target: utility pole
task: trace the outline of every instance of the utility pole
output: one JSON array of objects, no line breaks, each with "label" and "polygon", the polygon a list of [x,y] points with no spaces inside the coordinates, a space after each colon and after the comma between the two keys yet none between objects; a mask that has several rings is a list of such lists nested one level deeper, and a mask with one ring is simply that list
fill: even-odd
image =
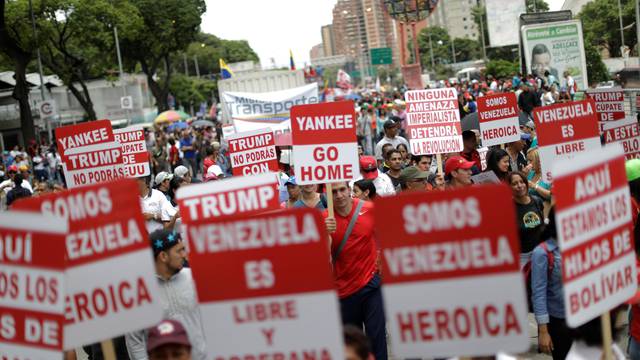
[{"label": "utility pole", "polygon": [[198,62],[198,59],[196,55],[194,55],[194,57],[195,69],[197,78],[200,78],[200,74]]},{"label": "utility pole", "polygon": [[[122,89],[124,97],[127,97],[126,83],[124,77],[121,54],[118,35],[117,26],[114,25],[114,35],[116,46],[116,50],[117,58],[119,69],[119,79]],[[130,125],[130,119],[129,108],[125,109],[127,124]]]},{"label": "utility pole", "polygon": [[[32,0],[29,0],[29,10],[31,18],[32,28],[34,38],[36,45],[37,60],[39,75],[40,84],[41,100],[44,101],[45,99],[45,95],[43,75],[43,70],[40,51],[39,47],[39,43],[37,35],[34,12],[33,14]],[[52,127],[51,123],[52,119],[44,120],[41,113],[40,114],[41,120],[44,122],[47,130],[49,143],[52,143],[53,136],[52,135]]]},{"label": "utility pole", "polygon": [[[620,49],[621,53],[621,57],[624,59],[624,50],[625,44],[623,24],[622,11],[621,1],[619,0],[618,1],[619,22],[621,41],[621,45]],[[624,62],[625,67],[627,63],[625,59]]]},{"label": "utility pole", "polygon": [[480,17],[480,31],[483,59],[486,63],[487,59],[486,52],[485,38],[484,27],[484,14],[486,10],[483,5],[481,0],[478,0],[478,6],[479,4],[481,10]]},{"label": "utility pole", "polygon": [[183,53],[183,59],[185,74],[187,76],[189,76],[188,69],[188,64],[187,57],[186,53]]},{"label": "utility pole", "polygon": [[432,37],[430,29],[428,32],[429,45],[430,49],[430,56],[432,72],[433,70],[435,73],[435,64],[433,50],[432,41]]}]

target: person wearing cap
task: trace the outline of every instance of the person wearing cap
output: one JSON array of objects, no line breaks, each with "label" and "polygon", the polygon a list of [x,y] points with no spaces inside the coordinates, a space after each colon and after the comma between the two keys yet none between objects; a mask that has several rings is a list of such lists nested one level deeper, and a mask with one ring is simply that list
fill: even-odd
[{"label": "person wearing cap", "polygon": [[530,135],[531,142],[529,148],[529,149],[533,149],[537,148],[538,144],[537,136],[534,122],[531,120],[529,120],[522,127],[523,132]]},{"label": "person wearing cap", "polygon": [[168,319],[161,322],[148,330],[147,351],[149,356],[149,360],[191,360],[191,345],[186,331],[180,322],[172,319]]},{"label": "person wearing cap", "polygon": [[154,188],[163,193],[169,202],[173,202],[170,194],[170,183],[174,176],[174,175],[164,171],[162,171],[156,175],[154,181]]},{"label": "person wearing cap", "polygon": [[333,183],[332,190],[334,213],[334,217],[329,217],[328,210],[323,212],[330,245],[331,261],[333,265],[334,283],[338,293],[343,324],[351,324],[359,328],[363,328],[372,345],[373,352],[376,360],[384,360],[388,359],[386,332],[386,324],[381,289],[381,279],[378,269],[379,251],[374,231],[374,203],[357,198],[353,198],[347,182]]},{"label": "person wearing cap", "polygon": [[398,126],[401,119],[396,116],[391,116],[388,120],[384,122],[384,136],[376,145],[374,153],[377,160],[383,160],[383,156],[382,149],[383,145],[387,144],[391,144],[394,149],[400,144],[404,144],[409,150],[409,145],[408,141],[404,138],[398,135]]},{"label": "person wearing cap", "polygon": [[281,203],[281,208],[293,208],[297,202],[301,199],[301,188],[297,184],[295,176],[291,176],[285,181],[285,185],[287,190],[288,196],[289,196],[287,200]]},{"label": "person wearing cap", "polygon": [[476,168],[475,171],[480,172],[482,168],[480,155],[477,149],[478,145],[478,141],[475,132],[471,130],[466,130],[462,132],[463,146],[463,150],[460,154],[465,160],[470,161],[474,163]]},{"label": "person wearing cap", "polygon": [[472,168],[475,164],[472,162],[466,160],[462,157],[458,155],[459,156],[451,156],[446,160],[444,169],[445,175],[448,181],[446,186],[449,188],[456,188],[470,186],[472,185],[471,174],[472,176]]},{"label": "person wearing cap", "polygon": [[[0,183],[0,190],[1,188],[6,196],[11,189],[15,187],[14,179],[15,175],[19,173],[19,169],[17,165],[13,164],[15,165],[8,166],[7,173],[10,178]],[[23,176],[21,184],[22,188],[26,189],[33,193],[33,189],[30,183]]]},{"label": "person wearing cap", "polygon": [[150,176],[136,178],[141,199],[142,210],[145,221],[145,223],[148,233],[165,228],[172,228],[175,222],[176,218],[180,216],[178,211],[173,207],[171,203],[163,193],[150,187]]},{"label": "person wearing cap", "polygon": [[[511,171],[523,171],[527,165],[527,161],[523,151],[526,145],[525,141],[530,139],[530,135],[525,133],[521,134],[521,139],[506,144],[505,149],[509,156],[510,168]],[[530,169],[526,169],[527,172]]]},{"label": "person wearing cap", "polygon": [[223,172],[220,166],[216,164],[215,164],[208,167],[204,177],[205,182],[221,180],[225,177]]},{"label": "person wearing cap", "polygon": [[430,175],[429,171],[424,171],[414,166],[409,166],[402,170],[400,176],[401,186],[402,192],[406,192],[423,191],[426,189],[426,183]]},{"label": "person wearing cap", "polygon": [[359,158],[360,172],[360,176],[353,181],[356,181],[362,179],[367,179],[372,181],[376,188],[376,192],[378,196],[387,196],[396,194],[392,181],[388,175],[379,171],[377,167],[376,159],[372,156],[363,156]]},{"label": "person wearing cap", "polygon": [[[159,230],[151,233],[149,238],[154,257],[155,269],[160,289],[158,302],[162,305],[165,318],[179,321],[184,327],[190,343],[193,359],[206,360],[206,350],[201,315],[196,296],[195,286],[190,268],[184,266],[186,259],[186,249],[179,233],[167,230]],[[148,346],[152,345],[149,338],[152,333],[143,330],[125,334],[127,347],[131,360],[148,360]]]}]

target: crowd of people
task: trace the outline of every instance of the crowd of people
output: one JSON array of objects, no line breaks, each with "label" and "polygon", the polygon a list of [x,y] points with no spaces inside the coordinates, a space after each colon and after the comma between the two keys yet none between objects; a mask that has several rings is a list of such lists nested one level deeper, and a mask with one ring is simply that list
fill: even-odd
[{"label": "crowd of people", "polygon": [[[511,188],[520,242],[520,263],[524,277],[529,282],[531,309],[537,322],[539,350],[552,355],[554,359],[565,359],[570,352],[577,354],[596,350],[601,340],[591,334],[599,329],[599,321],[593,321],[577,329],[569,329],[565,322],[561,275],[561,257],[556,240],[552,184],[545,182],[542,176],[535,124],[531,120],[521,125],[521,139],[507,144],[482,149],[479,130],[475,129],[462,132],[464,148],[460,153],[441,154],[440,162],[436,156],[411,154],[406,135],[406,107],[401,93],[379,94],[372,91],[355,104],[358,115],[359,173],[350,183],[335,183],[328,195],[323,185],[298,185],[295,174],[296,168],[284,154],[291,149],[278,147],[281,208],[309,207],[322,211],[331,240],[331,254],[336,288],[345,329],[345,343],[348,359],[388,359],[385,317],[381,289],[383,277],[380,273],[380,249],[375,239],[373,213],[375,197],[418,191],[441,191],[475,185],[475,176],[483,173]],[[192,275],[188,266],[186,251],[180,239],[180,212],[175,197],[177,188],[204,181],[219,181],[231,177],[231,166],[219,123],[216,127],[178,129],[170,131],[163,126],[145,132],[152,174],[138,179],[142,209],[150,237],[167,320],[150,329],[127,335],[115,341],[119,358],[142,359],[205,359],[205,345]],[[33,141],[25,148],[18,146],[2,154],[0,193],[3,209],[9,208],[16,199],[65,189],[61,158],[54,144],[37,143]],[[510,79],[497,80],[489,76],[483,80],[444,85],[457,89],[461,117],[477,111],[476,98],[494,93],[515,91],[520,110],[529,116],[534,108],[573,99],[577,90],[570,75],[558,80],[549,74],[544,77],[515,75]],[[640,360],[640,305],[632,305],[629,357]],[[640,200],[640,160],[628,162],[627,171],[634,203]],[[100,359],[100,345],[96,344],[84,348],[91,359]],[[329,217],[327,197],[332,197],[335,216]]]}]

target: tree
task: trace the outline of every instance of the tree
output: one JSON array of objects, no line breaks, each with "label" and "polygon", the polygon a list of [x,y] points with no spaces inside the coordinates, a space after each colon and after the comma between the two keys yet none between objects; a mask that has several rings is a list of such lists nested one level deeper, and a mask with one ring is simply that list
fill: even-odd
[{"label": "tree", "polygon": [[30,21],[28,5],[27,1],[17,1],[7,2],[3,0],[0,3],[0,50],[6,60],[13,62],[14,78],[16,83],[11,96],[18,101],[20,113],[21,126],[24,144],[27,144],[31,139],[35,139],[35,130],[29,102],[29,89],[26,79],[27,66],[33,57],[32,49],[35,48],[30,27]]},{"label": "tree", "polygon": [[456,53],[456,62],[467,61],[481,58],[482,54],[481,49],[481,44],[476,40],[471,39],[467,38],[454,38],[454,45]]},{"label": "tree", "polygon": [[[129,65],[139,63],[146,76],[149,87],[155,99],[159,113],[169,108],[167,99],[172,75],[171,55],[185,51],[188,45],[194,41],[198,33],[202,15],[206,9],[205,0],[129,0],[138,9],[143,21],[143,29],[135,38],[122,40],[121,45],[124,55],[129,61]],[[156,77],[163,68],[165,72],[160,76]]]},{"label": "tree", "polygon": [[506,78],[510,78],[513,74],[518,72],[519,63],[513,62],[498,59],[489,61],[486,65],[485,74],[490,75],[497,79]]},{"label": "tree", "polygon": [[[197,58],[200,74],[219,74],[220,71],[218,59],[222,58],[228,63],[243,61],[252,61],[259,62],[258,56],[250,46],[246,40],[226,40],[218,38],[214,35],[203,33],[199,33],[194,41],[188,45],[186,52],[189,66],[189,74],[196,74],[195,67],[194,58]],[[184,67],[183,56],[173,58],[173,64],[180,68]]]},{"label": "tree", "polygon": [[40,10],[41,14],[38,20],[38,30],[42,38],[42,58],[45,66],[60,77],[82,107],[88,120],[93,120],[97,118],[89,91],[86,84],[86,80],[104,76],[108,69],[117,69],[115,43],[113,27],[118,26],[120,38],[132,37],[141,27],[141,22],[136,9],[125,0],[94,0],[90,1],[76,0],[48,0],[41,2]]},{"label": "tree", "polygon": [[549,6],[545,0],[526,0],[526,9],[528,13],[533,12],[545,12],[549,11]]},{"label": "tree", "polygon": [[431,61],[431,50],[433,50],[433,56],[435,64],[448,64],[452,63],[452,57],[449,34],[446,29],[436,26],[431,26],[421,30],[418,35],[418,44],[421,60],[421,64],[423,68],[428,68],[432,70]]},{"label": "tree", "polygon": [[587,67],[588,80],[589,84],[596,84],[600,82],[609,80],[610,76],[606,66],[603,62],[600,54],[596,46],[594,46],[592,42],[588,41],[584,41],[585,49],[585,56]]},{"label": "tree", "polygon": [[[584,5],[577,17],[582,20],[585,44],[590,41],[599,48],[605,48],[614,57],[620,57],[621,53],[620,49],[621,43],[619,20],[619,13],[617,0],[595,0]],[[635,0],[621,0],[622,8],[622,18],[624,26],[632,24],[635,20]],[[635,30],[633,26],[624,31],[626,45],[630,47],[638,42]]]},{"label": "tree", "polygon": [[199,104],[206,101],[211,100],[212,95],[217,91],[217,85],[215,81],[207,79],[200,79],[193,77],[186,76],[182,74],[175,74],[170,85],[170,92],[175,98],[177,103],[187,108],[191,105],[197,106]]}]

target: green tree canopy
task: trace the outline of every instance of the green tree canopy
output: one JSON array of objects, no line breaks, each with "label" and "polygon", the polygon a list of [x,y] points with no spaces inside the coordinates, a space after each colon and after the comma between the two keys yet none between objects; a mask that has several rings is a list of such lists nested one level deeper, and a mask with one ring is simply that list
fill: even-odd
[{"label": "green tree canopy", "polygon": [[[577,17],[582,20],[585,43],[590,43],[595,45],[600,48],[606,48],[612,57],[621,57],[621,38],[620,34],[618,0],[595,0],[585,4]],[[620,0],[622,7],[622,16],[624,28],[625,27],[635,22],[635,1],[639,0]],[[628,29],[624,30],[625,44],[631,48],[638,43],[635,26],[630,26]]]},{"label": "green tree canopy", "polygon": [[[196,74],[194,58],[197,58],[199,69],[201,75],[210,74],[219,74],[220,70],[219,65],[219,59],[222,58],[225,62],[229,63],[252,60],[258,62],[259,58],[250,46],[246,40],[229,40],[221,39],[214,35],[203,33],[199,33],[194,41],[188,45],[186,52],[189,65],[189,75]],[[182,55],[173,60],[180,70],[184,68]]]}]

